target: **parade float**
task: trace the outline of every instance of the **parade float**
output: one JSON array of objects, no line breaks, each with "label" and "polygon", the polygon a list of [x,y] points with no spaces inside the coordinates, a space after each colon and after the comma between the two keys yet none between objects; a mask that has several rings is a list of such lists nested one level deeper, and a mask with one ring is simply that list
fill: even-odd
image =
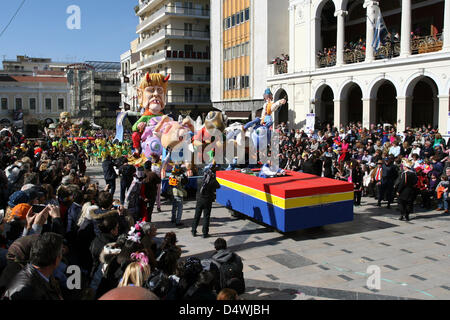
[{"label": "parade float", "polygon": [[[236,169],[236,158],[227,156],[226,147],[245,150],[246,164],[253,157],[262,166],[260,148],[271,143],[273,131],[273,114],[286,102],[285,98],[274,103],[272,93],[268,89],[264,94],[263,116],[245,125],[234,123],[227,127],[228,118],[222,112],[214,111],[207,114],[204,125],[189,118],[175,120],[164,114],[169,76],[147,73],[141,82],[138,91],[138,98],[143,111],[139,119],[133,126],[133,151],[128,162],[138,167],[153,159],[162,159],[163,191],[169,182],[165,179],[165,171],[170,172],[172,165],[181,163],[173,159],[175,149],[183,142],[187,142],[190,155],[184,154],[185,167],[192,170],[194,159],[200,160],[203,166],[209,165],[216,160],[220,165],[226,160],[225,166],[230,165],[227,171],[217,171],[217,177],[221,187],[217,192],[217,202],[229,209],[240,213],[272,227],[282,232],[286,232],[344,222],[353,220],[353,184],[296,172],[283,171],[275,166],[259,169],[241,171]],[[126,113],[119,114],[118,121],[122,121]],[[247,146],[251,143],[257,148],[252,149]],[[198,177],[191,177],[192,182],[196,181]]]}]

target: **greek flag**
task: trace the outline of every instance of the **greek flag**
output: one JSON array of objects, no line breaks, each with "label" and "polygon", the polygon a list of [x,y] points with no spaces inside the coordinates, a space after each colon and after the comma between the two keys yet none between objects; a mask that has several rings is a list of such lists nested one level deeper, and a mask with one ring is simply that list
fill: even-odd
[{"label": "greek flag", "polygon": [[378,50],[382,44],[383,40],[384,40],[388,33],[384,20],[382,16],[381,12],[379,12],[375,28],[374,37],[373,44],[372,42],[372,47],[376,50]]}]

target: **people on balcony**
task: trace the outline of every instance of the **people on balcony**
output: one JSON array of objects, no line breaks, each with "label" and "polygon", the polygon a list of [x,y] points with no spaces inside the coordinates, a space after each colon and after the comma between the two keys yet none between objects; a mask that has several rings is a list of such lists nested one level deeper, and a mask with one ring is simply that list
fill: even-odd
[{"label": "people on balcony", "polygon": [[289,55],[287,54],[281,54],[281,57],[276,57],[276,58],[272,60],[271,64],[277,65],[276,66],[277,74],[283,74],[288,72],[288,67]]},{"label": "people on balcony", "polygon": [[[438,28],[432,24],[430,24],[430,29],[426,28],[418,27],[413,30],[410,35],[411,41],[411,46],[412,54],[418,54],[439,51],[442,49],[443,35],[443,31],[439,32]],[[375,54],[377,59],[390,59],[400,55],[400,33],[393,28],[381,41],[381,45]],[[346,64],[365,61],[366,43],[365,37],[361,37],[355,38],[359,40],[344,43],[344,60]],[[318,58],[320,68],[334,66],[336,63],[336,46],[325,48],[317,52],[317,60]]]}]

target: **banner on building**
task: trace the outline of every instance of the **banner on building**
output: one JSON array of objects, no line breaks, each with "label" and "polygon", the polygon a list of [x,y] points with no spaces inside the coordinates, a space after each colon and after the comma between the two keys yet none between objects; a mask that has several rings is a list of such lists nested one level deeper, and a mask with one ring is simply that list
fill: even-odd
[{"label": "banner on building", "polygon": [[117,117],[116,124],[116,135],[114,140],[116,140],[120,142],[123,142],[124,130],[123,126],[123,122],[127,116],[127,112],[120,112]]},{"label": "banner on building", "polygon": [[311,113],[306,115],[306,126],[307,134],[310,130],[314,130],[315,126],[315,119],[316,115],[315,113]]},{"label": "banner on building", "polygon": [[450,135],[450,111],[448,114],[447,132],[447,135]]}]

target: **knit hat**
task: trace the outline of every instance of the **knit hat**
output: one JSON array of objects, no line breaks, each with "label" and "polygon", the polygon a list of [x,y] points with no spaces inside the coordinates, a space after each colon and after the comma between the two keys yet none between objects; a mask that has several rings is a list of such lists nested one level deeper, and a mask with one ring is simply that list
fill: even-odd
[{"label": "knit hat", "polygon": [[12,209],[11,216],[12,217],[16,217],[20,219],[21,220],[25,220],[27,214],[32,207],[32,206],[27,203],[22,203],[17,205]]},{"label": "knit hat", "polygon": [[16,205],[29,202],[29,197],[26,192],[21,191],[17,191],[11,195],[8,202],[8,206],[12,208],[14,208]]},{"label": "knit hat", "polygon": [[272,93],[270,89],[269,88],[265,90],[264,95],[272,95]]},{"label": "knit hat", "polygon": [[45,196],[45,192],[41,188],[37,186],[34,186],[24,191],[28,196],[29,198],[29,202],[31,202],[33,200],[41,198],[44,196]]}]

